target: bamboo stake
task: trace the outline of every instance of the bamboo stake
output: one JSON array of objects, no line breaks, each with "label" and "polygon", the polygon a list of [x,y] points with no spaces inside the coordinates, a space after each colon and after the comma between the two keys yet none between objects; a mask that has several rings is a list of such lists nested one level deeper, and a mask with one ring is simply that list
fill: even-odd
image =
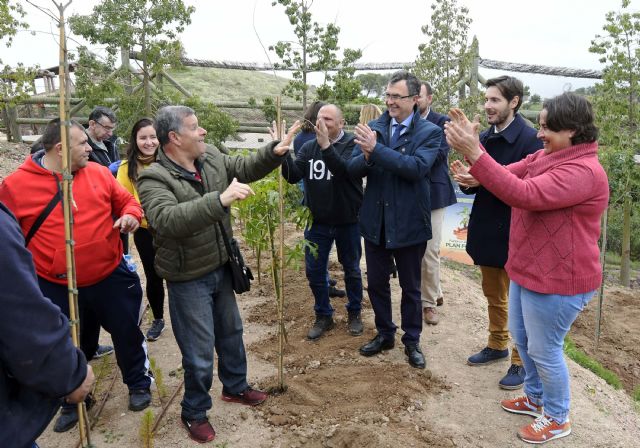
[{"label": "bamboo stake", "polygon": [[[283,360],[284,356],[284,340],[285,336],[284,327],[284,290],[283,286],[284,268],[284,195],[283,179],[282,176],[278,176],[279,206],[279,231],[280,235],[279,250],[278,305],[278,323],[279,329],[278,333],[279,337],[278,341],[279,345],[278,369],[279,373],[279,387],[281,391],[285,391],[284,370]],[[277,139],[282,140],[285,130],[283,129],[284,125],[282,119],[281,96],[277,95],[276,100]]]},{"label": "bamboo stake", "polygon": [[604,212],[602,218],[602,235],[600,259],[602,270],[602,280],[598,294],[598,300],[596,316],[595,343],[595,350],[598,350],[599,342],[601,331],[601,326],[603,310],[604,294],[605,273],[607,239],[608,217],[608,207]]},{"label": "bamboo stake", "polygon": [[[71,335],[74,346],[79,348],[79,321],[75,261],[74,256],[72,201],[72,184],[73,178],[70,168],[70,145],[69,136],[70,124],[69,120],[70,96],[67,88],[68,84],[68,67],[64,15],[64,11],[70,4],[71,0],[66,5],[56,4],[59,11],[59,44],[60,48],[59,59],[59,106],[61,133],[62,155],[62,183],[65,236],[66,243],[65,248],[67,272],[67,277]],[[77,406],[79,421],[80,444],[84,447],[90,447],[91,445],[88,421],[85,403],[81,401]]]}]

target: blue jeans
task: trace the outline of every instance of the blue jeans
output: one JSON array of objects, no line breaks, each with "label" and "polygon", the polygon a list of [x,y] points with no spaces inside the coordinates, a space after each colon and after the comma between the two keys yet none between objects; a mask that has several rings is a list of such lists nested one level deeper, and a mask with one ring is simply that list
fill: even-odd
[{"label": "blue jeans", "polygon": [[214,349],[218,356],[218,376],[225,392],[236,394],[245,390],[248,385],[246,379],[247,367],[245,350],[243,340],[243,326],[232,287],[230,273],[226,265],[199,278],[184,282],[167,282],[170,314],[174,335],[181,351],[184,371],[184,384],[185,390],[182,402],[182,416],[190,420],[206,418],[206,413],[212,406],[210,391],[213,377]]},{"label": "blue jeans", "polygon": [[348,312],[360,312],[363,293],[362,279],[360,268],[360,262],[362,251],[359,232],[357,223],[342,225],[332,225],[313,223],[311,227],[305,230],[304,235],[307,240],[317,244],[317,258],[306,248],[305,255],[306,275],[315,300],[314,309],[317,315],[332,316],[334,310],[330,303],[327,271],[330,251],[335,241],[339,261],[343,267],[347,298],[346,308]]},{"label": "blue jeans", "polygon": [[536,293],[511,281],[509,297],[509,329],[520,354],[526,373],[524,385],[524,391],[534,404],[543,404],[545,414],[560,424],[567,421],[570,405],[570,387],[568,370],[563,351],[564,339],[577,316],[584,308],[594,295],[595,291],[569,296]]}]

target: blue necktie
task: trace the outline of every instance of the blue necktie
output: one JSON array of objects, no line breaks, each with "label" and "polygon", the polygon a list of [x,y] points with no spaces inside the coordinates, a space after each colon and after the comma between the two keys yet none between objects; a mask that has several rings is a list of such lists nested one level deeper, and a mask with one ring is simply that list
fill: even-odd
[{"label": "blue necktie", "polygon": [[404,127],[404,125],[400,123],[399,122],[396,126],[391,138],[391,146],[394,146],[398,140]]}]

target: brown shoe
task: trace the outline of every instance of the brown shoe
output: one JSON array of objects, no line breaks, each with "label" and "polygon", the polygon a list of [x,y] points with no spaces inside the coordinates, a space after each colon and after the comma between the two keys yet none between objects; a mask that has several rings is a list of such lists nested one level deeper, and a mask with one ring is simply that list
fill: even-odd
[{"label": "brown shoe", "polygon": [[233,394],[226,392],[223,388],[221,399],[228,402],[237,403],[250,406],[255,406],[260,404],[266,400],[269,395],[265,392],[248,387],[245,390],[237,394]]},{"label": "brown shoe", "polygon": [[439,321],[438,313],[437,312],[436,308],[430,307],[428,307],[423,309],[423,313],[424,321],[426,324],[433,325],[437,325]]},{"label": "brown shoe", "polygon": [[439,297],[436,301],[436,305],[438,306],[442,306],[443,304],[443,297]]}]

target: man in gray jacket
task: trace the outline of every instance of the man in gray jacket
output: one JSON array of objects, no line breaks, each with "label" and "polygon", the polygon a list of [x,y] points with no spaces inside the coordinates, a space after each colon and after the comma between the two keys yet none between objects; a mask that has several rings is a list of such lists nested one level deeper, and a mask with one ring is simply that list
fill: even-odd
[{"label": "man in gray jacket", "polygon": [[282,142],[273,142],[250,156],[230,156],[203,142],[207,133],[200,125],[193,110],[184,106],[167,106],[159,110],[156,119],[156,133],[161,145],[155,163],[139,174],[137,185],[140,199],[153,232],[156,250],[155,269],[167,282],[170,316],[174,333],[182,354],[185,384],[181,418],[192,439],[202,443],[213,440],[215,433],[205,414],[213,405],[209,394],[213,377],[214,347],[219,357],[218,376],[223,386],[221,400],[257,406],[267,398],[267,394],[251,388],[246,379],[247,367],[242,323],[233,291],[227,253],[220,227],[231,237],[230,207],[233,202],[246,198],[254,192],[246,183],[260,179],[280,165],[288,151],[291,139],[300,126],[297,121]]}]

